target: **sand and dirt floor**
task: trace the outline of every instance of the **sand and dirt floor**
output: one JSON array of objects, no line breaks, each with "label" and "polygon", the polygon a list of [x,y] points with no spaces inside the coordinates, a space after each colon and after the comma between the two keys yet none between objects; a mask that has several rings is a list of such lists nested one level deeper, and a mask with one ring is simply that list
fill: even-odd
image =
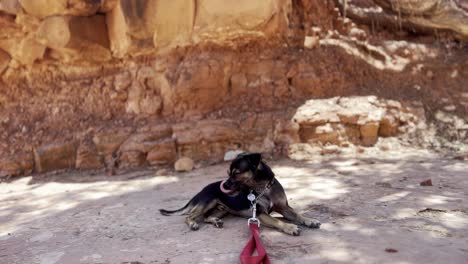
[{"label": "sand and dirt floor", "polygon": [[[261,237],[273,263],[452,263],[468,263],[468,162],[422,150],[409,149],[404,151],[391,151],[343,156],[319,156],[307,161],[281,160],[269,162],[288,195],[290,205],[306,215],[322,221],[321,229],[304,229],[299,237],[290,236],[268,228],[261,228]],[[223,229],[218,229],[210,225],[202,225],[199,231],[189,231],[182,216],[167,217],[159,215],[158,208],[179,208],[206,184],[226,177],[227,162],[184,173],[169,172],[158,177],[153,170],[122,172],[115,176],[107,176],[103,173],[78,172],[20,178],[0,185],[0,263],[10,264],[99,263],[135,263],[239,263],[238,255],[250,236],[245,219],[226,217]],[[430,178],[434,186],[421,186],[420,183]]]}]

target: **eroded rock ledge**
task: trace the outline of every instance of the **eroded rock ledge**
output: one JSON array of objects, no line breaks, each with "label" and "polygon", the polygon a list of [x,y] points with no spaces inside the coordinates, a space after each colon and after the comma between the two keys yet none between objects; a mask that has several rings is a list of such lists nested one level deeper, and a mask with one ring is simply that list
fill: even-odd
[{"label": "eroded rock ledge", "polygon": [[299,125],[299,129],[298,133],[302,142],[316,144],[320,144],[347,145],[351,144],[367,146],[372,146],[377,142],[379,137],[394,137],[403,134],[409,134],[414,133],[418,130],[426,129],[424,110],[420,107],[412,106],[404,106],[399,102],[391,100],[380,100],[372,95],[368,97],[357,97],[345,98],[337,97],[329,99],[315,100],[308,101],[300,107],[292,119]]},{"label": "eroded rock ledge", "polygon": [[70,140],[44,144],[16,154],[0,161],[1,177],[30,173],[34,171],[39,173],[67,169],[108,169],[147,166],[157,166],[172,165],[178,157],[190,157],[197,161],[221,161],[226,151],[239,149],[255,152],[262,152],[271,155],[284,155],[294,151],[302,144],[319,147],[319,152],[327,154],[327,146],[332,145],[346,148],[352,145],[372,146],[377,143],[380,137],[395,137],[406,138],[410,142],[412,138],[423,136],[428,128],[426,123],[424,110],[420,104],[410,103],[403,104],[395,101],[380,99],[373,96],[365,97],[339,97],[328,99],[309,100],[297,109],[291,108],[285,112],[273,112],[258,114],[241,114],[235,118],[207,119],[196,121],[188,121],[174,124],[168,123],[155,123],[139,127],[103,128],[99,131],[89,130],[85,133]]}]

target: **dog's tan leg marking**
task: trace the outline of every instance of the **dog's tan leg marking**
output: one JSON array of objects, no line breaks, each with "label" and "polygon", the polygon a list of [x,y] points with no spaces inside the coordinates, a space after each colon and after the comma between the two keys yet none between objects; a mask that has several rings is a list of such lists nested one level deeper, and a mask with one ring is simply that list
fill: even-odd
[{"label": "dog's tan leg marking", "polygon": [[214,226],[218,228],[222,228],[223,226],[223,221],[220,219],[223,217],[228,213],[226,212],[228,211],[224,210],[218,206],[218,207],[213,210],[213,212],[204,218],[204,222],[213,224]]},{"label": "dog's tan leg marking", "polygon": [[202,206],[198,205],[195,205],[191,210],[189,216],[186,217],[185,221],[191,230],[197,230],[199,229],[199,225],[196,220],[202,215],[202,213],[201,211],[203,210]]},{"label": "dog's tan leg marking", "polygon": [[205,205],[201,205],[199,204],[194,206],[191,211],[189,216],[186,217],[185,221],[191,230],[197,230],[199,229],[199,225],[197,221],[199,218],[212,209],[217,205],[217,202],[218,201],[214,200],[209,203],[210,204]]},{"label": "dog's tan leg marking", "polygon": [[319,228],[321,224],[320,225],[320,221],[313,219],[305,217],[295,211],[295,210],[288,206],[282,208],[278,212],[283,215],[286,219],[295,223],[303,225],[312,228]]},{"label": "dog's tan leg marking", "polygon": [[285,233],[296,236],[300,235],[300,229],[297,225],[284,222],[267,214],[263,213],[258,217],[261,222],[261,224],[266,226],[275,228]]}]

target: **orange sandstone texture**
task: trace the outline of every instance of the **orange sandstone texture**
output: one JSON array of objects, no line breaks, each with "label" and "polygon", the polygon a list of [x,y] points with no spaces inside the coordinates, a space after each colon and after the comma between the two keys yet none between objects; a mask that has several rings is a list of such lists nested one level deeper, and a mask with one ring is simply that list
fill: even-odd
[{"label": "orange sandstone texture", "polygon": [[[226,151],[233,150],[259,151],[269,155],[286,155],[290,144],[343,145],[353,144],[371,146],[382,137],[417,135],[417,131],[426,129],[424,122],[440,108],[452,109],[455,116],[466,116],[467,80],[466,52],[455,49],[438,57],[439,46],[421,44],[385,46],[387,34],[369,36],[370,29],[345,21],[339,17],[332,1],[236,1],[235,4],[211,0],[186,1],[128,0],[111,0],[99,1],[77,0],[38,1],[33,0],[1,0],[0,5],[0,149],[0,177],[68,169],[130,168],[141,166],[167,166],[184,156],[197,162],[222,160]],[[462,118],[450,118],[435,130],[453,132],[450,137],[465,140]],[[436,54],[429,59],[413,59],[402,72],[391,68],[383,70],[361,58],[366,58],[380,66],[421,56],[425,54]],[[369,56],[358,57],[351,55],[345,44],[354,45]],[[456,129],[445,129],[451,123],[457,123]],[[339,43],[343,46],[331,46],[326,43]],[[350,38],[359,35],[359,43]],[[365,40],[375,46],[366,46]]]}]

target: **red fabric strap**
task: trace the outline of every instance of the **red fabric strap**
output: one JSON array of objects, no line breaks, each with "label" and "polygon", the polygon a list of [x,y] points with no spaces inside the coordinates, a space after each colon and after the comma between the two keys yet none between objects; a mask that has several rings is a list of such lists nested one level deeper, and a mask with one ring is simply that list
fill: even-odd
[{"label": "red fabric strap", "polygon": [[[270,264],[270,261],[266,251],[261,243],[259,236],[259,231],[257,223],[252,223],[248,225],[252,234],[251,238],[246,245],[240,255],[241,264]],[[256,248],[258,256],[251,256],[255,252]]]}]

